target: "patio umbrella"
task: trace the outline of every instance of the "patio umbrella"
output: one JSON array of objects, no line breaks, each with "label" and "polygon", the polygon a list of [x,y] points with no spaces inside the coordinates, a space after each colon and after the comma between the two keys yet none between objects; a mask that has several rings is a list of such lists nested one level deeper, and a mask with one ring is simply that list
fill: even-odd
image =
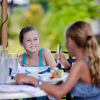
[{"label": "patio umbrella", "polygon": [[1,12],[2,12],[1,17],[1,44],[5,49],[7,46],[7,17],[8,19],[7,12],[7,0],[2,0],[1,5],[2,3]]}]

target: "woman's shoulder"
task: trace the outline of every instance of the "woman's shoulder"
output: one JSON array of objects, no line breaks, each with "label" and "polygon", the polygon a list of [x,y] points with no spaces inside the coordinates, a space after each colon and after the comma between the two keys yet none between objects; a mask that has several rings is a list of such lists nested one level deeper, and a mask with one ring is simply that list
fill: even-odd
[{"label": "woman's shoulder", "polygon": [[78,68],[78,69],[83,67],[86,66],[87,66],[86,63],[81,60],[77,60],[79,61],[75,61],[74,65],[72,65],[76,67],[74,68]]},{"label": "woman's shoulder", "polygon": [[42,48],[42,53],[45,54],[51,53],[51,52],[48,48],[44,48],[43,50]]},{"label": "woman's shoulder", "polygon": [[19,55],[19,59],[22,60],[23,59],[23,55],[26,55],[26,53],[21,54]]},{"label": "woman's shoulder", "polygon": [[75,62],[72,67],[70,71],[71,74],[72,72],[72,76],[74,72],[75,73],[81,77],[82,73],[87,70],[89,69],[87,69],[88,67],[87,66],[83,61],[79,60]]},{"label": "woman's shoulder", "polygon": [[45,59],[47,59],[49,56],[51,59],[51,55],[52,55],[50,50],[46,48],[44,50],[43,48],[41,55],[42,53],[42,58]]},{"label": "woman's shoulder", "polygon": [[21,53],[18,58],[19,58],[19,62],[21,66],[23,65],[22,62],[22,57],[23,57]]}]

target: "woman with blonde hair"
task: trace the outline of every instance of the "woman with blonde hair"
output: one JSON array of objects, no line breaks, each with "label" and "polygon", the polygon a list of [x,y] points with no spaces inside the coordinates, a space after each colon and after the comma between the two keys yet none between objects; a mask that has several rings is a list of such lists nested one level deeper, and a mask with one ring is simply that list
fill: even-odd
[{"label": "woman with blonde hair", "polygon": [[97,44],[94,37],[93,38],[92,30],[91,26],[87,23],[83,21],[77,21],[68,26],[68,27],[65,32],[66,33],[65,38],[66,40],[65,45],[69,53],[72,57],[75,57],[76,61],[73,66],[72,68],[71,68],[64,55],[61,51],[59,55],[56,55],[60,57],[59,58],[60,63],[67,69],[65,70],[69,72],[69,75],[66,81],[59,87],[45,83],[40,80],[36,79],[37,78],[32,77],[22,74],[18,74],[15,79],[18,84],[29,83],[33,84],[35,86],[40,87],[40,88],[56,98],[60,99],[61,98],[65,95],[70,92],[70,94],[74,95],[75,96],[75,100],[100,100],[100,58],[98,57],[97,48]]}]

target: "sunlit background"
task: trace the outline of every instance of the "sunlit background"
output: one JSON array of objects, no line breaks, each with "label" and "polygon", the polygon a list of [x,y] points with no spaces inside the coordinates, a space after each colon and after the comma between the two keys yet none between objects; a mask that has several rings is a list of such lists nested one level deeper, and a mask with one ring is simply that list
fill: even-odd
[{"label": "sunlit background", "polygon": [[[39,33],[40,43],[40,48],[43,47],[47,48],[51,50],[56,50],[57,46],[57,44],[61,44],[62,48],[61,50],[66,50],[65,47],[64,31],[67,26],[74,21],[80,20],[85,21],[91,24],[92,27],[94,32],[94,35],[100,44],[100,0],[8,0],[8,29],[7,27],[8,33],[8,52],[18,52],[18,54],[20,54],[24,52],[24,50],[19,44],[19,33],[22,28],[28,25],[32,25],[32,26],[36,27]],[[1,15],[1,4],[0,6],[0,17]],[[1,24],[1,16],[0,18],[0,26]],[[1,35],[1,30],[0,32]],[[1,26],[0,28],[1,29]]]}]

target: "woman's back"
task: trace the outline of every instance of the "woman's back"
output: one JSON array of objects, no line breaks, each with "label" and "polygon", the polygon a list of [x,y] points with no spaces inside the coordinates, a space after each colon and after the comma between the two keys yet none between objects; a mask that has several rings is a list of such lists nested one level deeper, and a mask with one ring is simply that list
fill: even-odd
[{"label": "woman's back", "polygon": [[77,81],[77,83],[71,91],[71,94],[75,96],[75,100],[100,100],[100,88],[99,88],[95,86],[90,83],[91,84],[85,84],[79,81],[78,83]]},{"label": "woman's back", "polygon": [[[92,85],[92,83],[87,84],[83,83],[80,81],[79,80],[71,91],[71,94],[75,96],[75,100],[100,100],[100,88],[95,86],[96,85]],[[86,60],[82,59],[84,60],[80,60],[82,61],[86,64],[90,71],[90,67]]]}]

